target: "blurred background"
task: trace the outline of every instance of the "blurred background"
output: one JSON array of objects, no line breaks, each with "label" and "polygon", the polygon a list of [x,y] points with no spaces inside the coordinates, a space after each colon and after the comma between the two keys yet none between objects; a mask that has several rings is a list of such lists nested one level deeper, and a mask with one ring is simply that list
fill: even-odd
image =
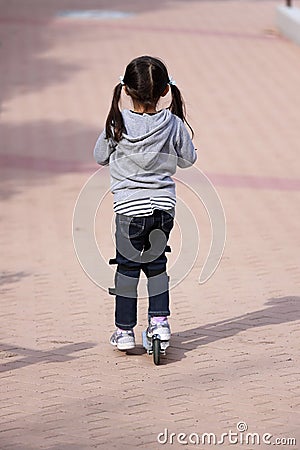
[{"label": "blurred background", "polygon": [[[299,238],[300,46],[282,34],[277,25],[278,7],[286,4],[285,0],[127,0],[0,0],[1,116],[0,159],[1,243],[1,352],[7,394],[3,400],[12,416],[3,418],[5,435],[2,448],[27,450],[32,448],[81,449],[113,443],[117,448],[154,448],[155,432],[163,431],[160,417],[153,417],[154,399],[161,398],[165,423],[184,422],[187,430],[195,431],[196,421],[219,432],[238,418],[249,418],[253,429],[264,421],[270,432],[276,428],[277,433],[298,432],[293,414],[296,404],[296,337],[299,330],[294,322],[299,319]],[[72,242],[72,215],[78,194],[88,179],[98,168],[93,159],[93,147],[104,125],[114,88],[130,59],[147,53],[163,59],[185,98],[188,119],[195,132],[194,142],[198,152],[197,167],[207,175],[217,189],[227,217],[227,240],[223,259],[214,276],[203,286],[199,286],[198,277],[210,247],[211,233],[209,219],[201,202],[180,184],[177,192],[194,213],[198,224],[200,248],[197,260],[187,278],[172,291],[174,344],[160,373],[138,353],[130,356],[113,352],[107,341],[113,327],[113,299],[89,280],[77,261]],[[114,256],[112,198],[107,194],[96,222],[96,233],[104,259]],[[184,247],[178,222],[171,243],[173,250],[169,260],[173,264]],[[176,381],[171,385],[189,401],[183,404],[166,394],[161,375]],[[107,424],[94,433],[89,414],[99,411],[92,400],[95,396],[104,407],[99,418]],[[257,405],[248,389],[250,383],[262,387],[267,397],[267,406]],[[39,414],[41,405],[56,416],[54,428],[62,427],[56,435],[46,416]],[[140,407],[123,392],[132,384],[141,397]],[[239,375],[228,371],[233,355],[246,383],[239,386]],[[143,330],[146,314],[146,303],[141,302],[138,331]],[[217,407],[213,392],[226,397],[227,409]],[[120,397],[124,408],[132,408],[134,416],[124,417],[118,407]],[[101,189],[109,188],[109,170],[104,168]],[[236,319],[252,313],[252,322],[245,320],[235,325]],[[207,373],[218,374],[208,378],[205,390],[199,380],[206,380]],[[199,181],[191,176],[190,186],[196,188]],[[293,0],[292,9],[300,8],[300,0]],[[128,99],[122,98],[123,107],[130,107]],[[137,428],[130,428],[133,418],[137,421]],[[20,443],[20,436],[25,436],[26,447]],[[220,326],[216,332],[211,327],[218,322]],[[51,408],[58,398],[60,406]],[[13,392],[18,400],[10,401]]]}]

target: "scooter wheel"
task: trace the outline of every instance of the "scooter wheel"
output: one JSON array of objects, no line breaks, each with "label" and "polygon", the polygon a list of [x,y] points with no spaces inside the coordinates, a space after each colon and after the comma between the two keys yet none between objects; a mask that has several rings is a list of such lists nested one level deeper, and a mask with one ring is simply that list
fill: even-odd
[{"label": "scooter wheel", "polygon": [[153,339],[152,345],[153,347],[153,360],[155,365],[159,365],[160,364],[161,346],[160,339]]}]

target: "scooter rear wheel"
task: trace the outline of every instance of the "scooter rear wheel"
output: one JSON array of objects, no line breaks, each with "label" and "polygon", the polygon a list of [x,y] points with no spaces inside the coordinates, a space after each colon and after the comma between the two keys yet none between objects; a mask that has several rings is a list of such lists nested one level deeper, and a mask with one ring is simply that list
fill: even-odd
[{"label": "scooter rear wheel", "polygon": [[153,339],[152,343],[153,349],[153,360],[155,365],[159,365],[160,364],[161,346],[160,339]]}]

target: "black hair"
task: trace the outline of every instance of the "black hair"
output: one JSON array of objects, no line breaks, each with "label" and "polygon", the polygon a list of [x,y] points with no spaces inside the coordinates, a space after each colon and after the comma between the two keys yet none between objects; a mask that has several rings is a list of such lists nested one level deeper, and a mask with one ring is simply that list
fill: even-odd
[{"label": "black hair", "polygon": [[191,127],[188,123],[185,117],[186,114],[184,101],[180,92],[176,85],[170,83],[170,78],[166,66],[160,59],[148,56],[142,56],[134,59],[130,62],[126,68],[123,80],[114,88],[113,97],[110,110],[107,117],[106,124],[106,139],[110,138],[118,142],[122,139],[122,133],[126,133],[126,130],[121,112],[119,106],[120,97],[123,85],[125,85],[127,94],[133,99],[142,105],[155,107],[159,99],[164,93],[168,84],[170,84],[172,99],[169,110],[187,124],[191,131],[193,137],[194,133]]}]

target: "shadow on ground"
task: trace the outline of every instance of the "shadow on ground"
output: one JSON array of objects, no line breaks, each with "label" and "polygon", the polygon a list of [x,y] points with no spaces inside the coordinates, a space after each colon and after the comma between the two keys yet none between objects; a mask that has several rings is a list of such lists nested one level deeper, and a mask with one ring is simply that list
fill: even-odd
[{"label": "shadow on ground", "polygon": [[[286,296],[288,297],[272,298],[266,302],[267,307],[263,309],[228,319],[212,323],[178,333],[173,334],[170,346],[167,351],[167,355],[161,358],[161,364],[171,364],[185,358],[187,353],[209,344],[234,336],[243,331],[249,329],[296,321],[300,319],[300,296]],[[138,355],[145,353],[142,347],[138,347],[133,351],[126,353]],[[273,343],[269,339],[267,343]]]},{"label": "shadow on ground", "polygon": [[[76,121],[70,120],[59,122],[44,120],[36,122],[12,125],[7,123],[2,126],[2,150],[0,149],[1,178],[0,183],[0,201],[8,201],[13,197],[22,193],[32,186],[43,185],[50,183],[55,183],[55,178],[63,174],[82,173],[91,174],[100,168],[93,159],[93,149],[98,136],[102,130],[91,127],[89,128]],[[31,152],[32,147],[42,149],[40,154]],[[5,149],[4,143],[9,143]]]},{"label": "shadow on ground", "polygon": [[4,286],[3,285],[16,283],[18,282],[25,277],[29,276],[30,274],[23,271],[17,272],[2,271],[4,272],[0,272],[0,286]]},{"label": "shadow on ground", "polygon": [[[80,358],[80,356],[72,356],[72,354],[95,347],[97,344],[86,342],[81,342],[77,343],[69,343],[65,345],[48,350],[41,350],[33,349],[6,344],[0,345],[0,360],[5,360],[0,366],[0,372],[7,372],[28,366],[39,363],[64,362],[72,360],[76,358]],[[62,341],[57,343],[63,343]]]}]

